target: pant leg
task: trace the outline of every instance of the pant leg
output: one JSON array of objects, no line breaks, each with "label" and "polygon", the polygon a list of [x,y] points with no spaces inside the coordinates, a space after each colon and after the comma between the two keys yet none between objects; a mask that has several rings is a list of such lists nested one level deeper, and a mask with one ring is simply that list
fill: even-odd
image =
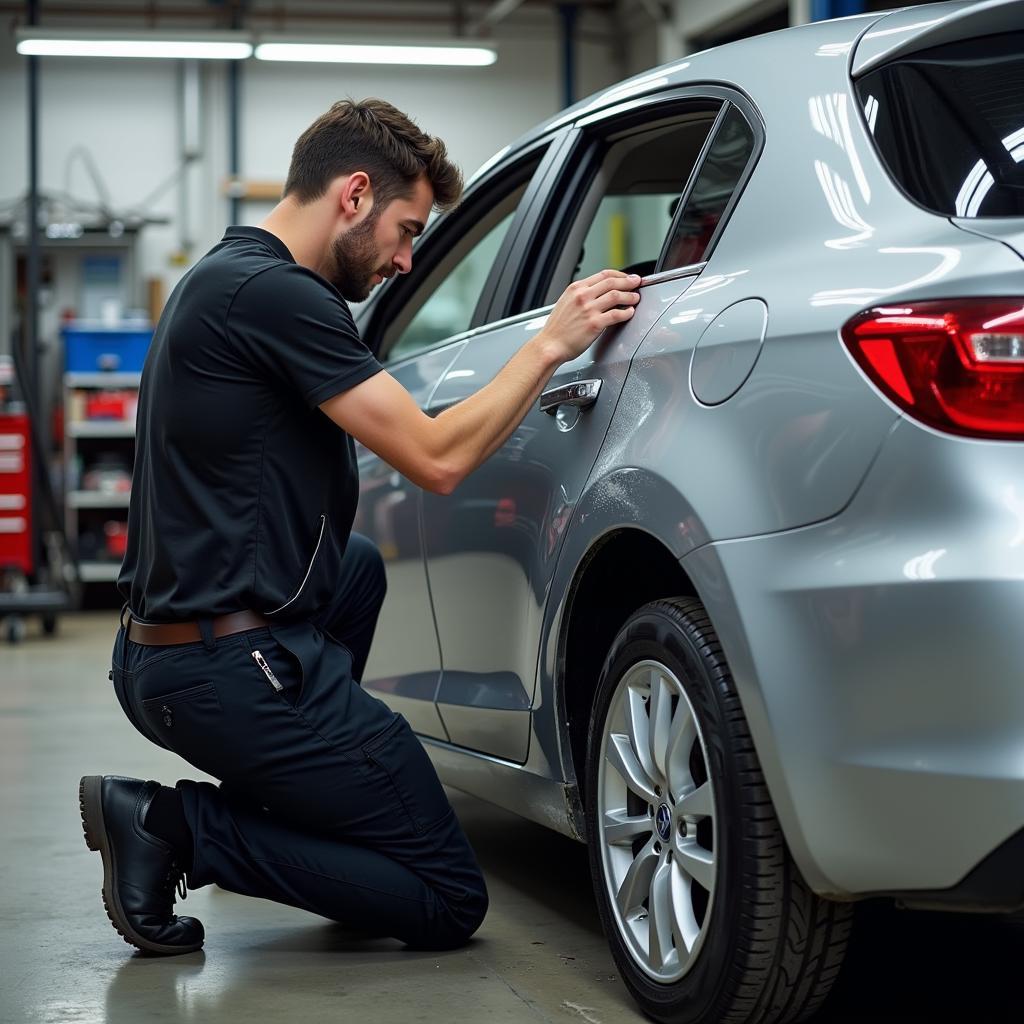
[{"label": "pant leg", "polygon": [[[192,887],[215,882],[230,890],[296,906],[377,934],[389,934],[420,948],[448,948],[464,942],[478,927],[487,909],[486,887],[476,861],[427,755],[405,721],[353,682],[350,651],[307,623],[224,637],[208,652],[199,644],[170,649],[129,647],[126,685],[135,717],[165,745],[224,783],[221,787],[185,781],[178,784],[194,842]],[[276,691],[250,655],[258,649],[286,689],[301,694],[294,704]]]},{"label": "pant leg", "polygon": [[447,949],[464,944],[480,925],[487,910],[486,889],[473,852],[453,813],[420,832],[396,824],[394,806],[382,793],[375,840],[366,839],[366,819],[351,843],[334,835],[304,832],[301,827],[251,803],[235,792],[203,782],[179,781],[186,818],[195,839],[195,864],[188,883],[195,888],[213,882],[235,893],[261,897],[304,909],[373,935],[392,936],[416,948]]},{"label": "pant leg", "polygon": [[353,657],[353,677],[358,681],[362,680],[378,617],[386,592],[387,583],[383,560],[375,544],[363,535],[351,533],[343,558],[335,600],[314,619],[316,625],[349,648]]}]

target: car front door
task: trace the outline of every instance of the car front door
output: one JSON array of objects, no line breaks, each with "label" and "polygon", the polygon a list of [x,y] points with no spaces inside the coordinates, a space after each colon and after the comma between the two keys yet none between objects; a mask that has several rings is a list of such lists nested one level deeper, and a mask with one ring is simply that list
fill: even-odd
[{"label": "car front door", "polygon": [[[469,187],[461,208],[433,224],[415,249],[411,274],[394,280],[357,315],[362,336],[387,369],[425,410],[439,382],[472,333],[481,311],[488,303],[520,223],[531,182],[547,155],[549,142],[541,139],[517,158],[512,169],[501,175],[485,174]],[[422,491],[361,445],[357,445],[360,476],[360,498],[353,529],[373,539],[384,558],[388,589],[361,684],[404,715],[418,734],[441,739],[448,738],[434,705],[442,664],[424,566],[420,522]]]},{"label": "car front door", "polygon": [[565,528],[602,445],[632,357],[645,335],[700,271],[699,265],[656,274],[676,212],[723,106],[722,99],[685,90],[648,109],[611,112],[575,128],[560,171],[548,184],[546,201],[535,204],[531,223],[510,253],[504,281],[508,317],[475,332],[443,375],[428,405],[433,414],[449,407],[492,381],[513,353],[541,329],[552,304],[570,282],[609,266],[644,274],[640,303],[629,323],[610,330],[579,358],[563,365],[547,385],[544,397],[500,449],[449,496],[423,496],[423,532],[428,574],[444,667],[436,701],[451,743],[522,764],[527,758],[543,609]]}]

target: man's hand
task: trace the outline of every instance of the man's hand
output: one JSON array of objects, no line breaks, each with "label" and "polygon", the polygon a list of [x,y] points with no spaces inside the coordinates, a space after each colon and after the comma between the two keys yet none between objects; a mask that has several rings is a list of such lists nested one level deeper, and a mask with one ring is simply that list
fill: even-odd
[{"label": "man's hand", "polygon": [[590,277],[573,283],[563,293],[555,305],[541,333],[559,363],[574,359],[584,352],[603,331],[612,326],[630,319],[640,298],[637,288],[641,280],[639,275],[612,270],[604,270]]}]

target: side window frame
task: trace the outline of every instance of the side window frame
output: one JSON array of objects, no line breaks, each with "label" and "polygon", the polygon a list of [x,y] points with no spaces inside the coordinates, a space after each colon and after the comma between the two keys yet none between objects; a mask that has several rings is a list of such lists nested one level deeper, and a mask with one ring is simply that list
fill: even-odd
[{"label": "side window frame", "polygon": [[713,125],[683,189],[678,207],[665,237],[653,277],[681,269],[661,270],[669,241],[729,105],[737,105],[754,131],[756,144],[705,254],[709,256],[752,172],[765,142],[762,119],[751,101],[734,89],[715,85],[680,87],[632,100],[578,119],[567,131],[565,143],[558,152],[558,164],[543,183],[545,191],[529,212],[529,220],[521,227],[514,247],[510,250],[503,277],[496,292],[496,301],[488,312],[488,321],[511,319],[550,307],[543,305],[549,279],[573,217],[577,213],[602,158],[607,136],[633,126],[639,127],[701,103],[719,103]]},{"label": "side window frame", "polygon": [[716,139],[731,109],[736,108],[746,121],[752,132],[754,139],[750,154],[702,256],[701,264],[708,261],[734,209],[752,174],[764,145],[764,128],[762,119],[753,104],[744,97],[730,91],[724,102],[686,185],[665,239],[655,270],[656,274],[671,272],[679,268],[664,266],[679,222],[684,214],[693,190]]},{"label": "side window frame", "polygon": [[[520,231],[529,205],[550,165],[553,150],[557,148],[559,135],[548,134],[532,141],[509,157],[497,160],[469,183],[464,198],[457,208],[434,219],[414,248],[412,269],[409,274],[395,277],[372,298],[372,305],[358,319],[364,341],[385,366],[395,365],[450,343],[471,333],[483,323],[495,287],[501,279],[509,254]],[[380,351],[388,324],[405,304],[411,301],[425,281],[450,251],[453,240],[472,228],[480,212],[494,206],[490,199],[496,190],[503,197],[506,192],[500,183],[539,158],[531,173],[526,171],[526,190],[491,267],[466,331],[442,339],[392,360]]]},{"label": "side window frame", "polygon": [[[543,177],[538,175],[538,188],[530,203],[507,259],[503,277],[495,290],[494,299],[487,313],[487,321],[492,323],[527,311],[534,306],[524,302],[525,295],[531,296],[551,254],[538,252],[540,228],[557,220],[559,224],[564,214],[565,201],[560,195],[576,195],[589,165],[579,159],[582,133],[576,126],[570,126],[562,130],[558,146],[552,147],[551,158]],[[559,188],[569,181],[569,189],[563,194]]]}]

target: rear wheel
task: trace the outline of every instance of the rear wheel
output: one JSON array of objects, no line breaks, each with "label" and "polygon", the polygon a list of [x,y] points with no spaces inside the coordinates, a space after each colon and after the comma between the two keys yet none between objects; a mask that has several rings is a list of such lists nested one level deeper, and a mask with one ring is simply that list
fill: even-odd
[{"label": "rear wheel", "polygon": [[839,971],[849,934],[851,907],[817,898],[806,886],[786,848],[728,667],[703,606],[693,598],[654,602],[637,611],[620,630],[605,661],[590,723],[586,777],[587,817],[591,871],[600,914],[615,959],[629,990],[650,1016],[674,1024],[703,1021],[761,1024],[802,1021],[822,1003]]}]

